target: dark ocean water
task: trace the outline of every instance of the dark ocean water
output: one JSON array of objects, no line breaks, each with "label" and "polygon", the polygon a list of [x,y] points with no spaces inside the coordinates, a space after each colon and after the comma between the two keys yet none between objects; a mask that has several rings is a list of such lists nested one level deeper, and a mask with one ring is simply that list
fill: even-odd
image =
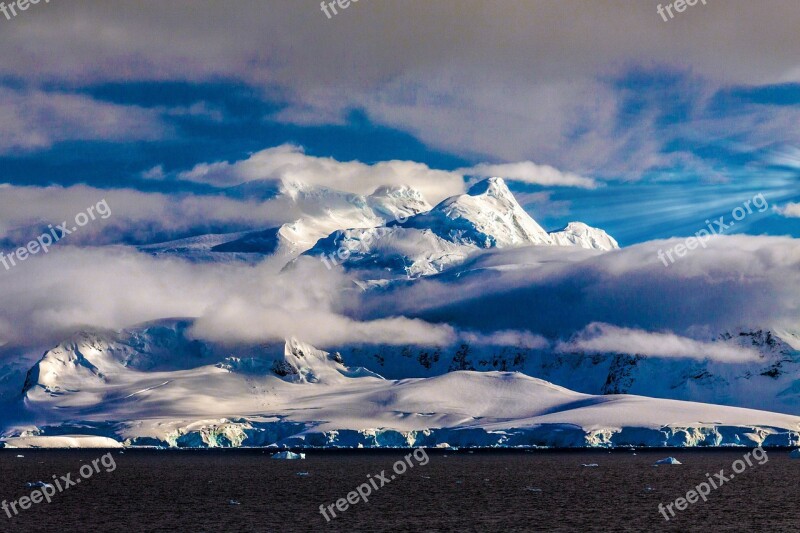
[{"label": "dark ocean water", "polygon": [[[179,532],[404,531],[800,531],[800,460],[789,460],[787,451],[770,450],[766,464],[754,464],[709,494],[707,502],[699,501],[667,522],[658,510],[658,504],[671,502],[724,468],[727,477],[735,460],[741,459],[745,451],[651,451],[533,452],[429,452],[429,462],[424,466],[411,457],[414,467],[371,494],[367,503],[360,501],[328,523],[319,512],[320,504],[332,504],[381,471],[394,476],[393,464],[409,451],[308,452],[306,461],[273,460],[262,450],[178,451],[130,451],[111,452],[117,469],[110,473],[99,463],[99,472],[54,496],[52,503],[41,502],[11,518],[0,510],[0,531],[41,532],[106,532],[173,531]],[[71,473],[74,480],[80,467],[102,456],[106,451],[0,450],[0,499],[14,501],[31,492],[24,484]],[[684,465],[652,467],[655,460],[672,454]],[[595,462],[597,467],[582,467]]]}]

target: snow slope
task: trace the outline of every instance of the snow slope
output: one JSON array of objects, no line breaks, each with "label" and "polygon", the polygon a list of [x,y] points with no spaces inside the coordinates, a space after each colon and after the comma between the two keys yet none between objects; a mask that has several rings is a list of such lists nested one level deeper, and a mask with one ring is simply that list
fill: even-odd
[{"label": "snow slope", "polygon": [[[579,393],[521,373],[456,371],[428,378],[388,380],[369,370],[345,366],[342,355],[329,353],[293,339],[281,346],[260,347],[232,355],[229,350],[211,346],[198,347],[184,337],[186,322],[175,321],[149,325],[139,332],[82,334],[47,352],[29,373],[22,396],[13,407],[22,415],[4,425],[3,438],[8,446],[55,446],[69,436],[69,445],[81,445],[75,436],[106,437],[125,444],[191,447],[224,446],[432,446],[444,444],[462,446],[622,446],[797,445],[800,441],[800,417],[738,408],[626,395],[592,395]],[[186,353],[184,358],[170,358],[174,351]]]}]

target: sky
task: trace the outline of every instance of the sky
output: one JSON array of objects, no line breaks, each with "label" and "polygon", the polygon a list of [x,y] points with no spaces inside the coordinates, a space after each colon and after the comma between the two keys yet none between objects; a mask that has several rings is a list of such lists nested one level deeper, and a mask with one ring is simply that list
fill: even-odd
[{"label": "sky", "polygon": [[73,2],[38,4],[10,19],[0,16],[0,141],[0,181],[17,186],[76,185],[167,193],[215,193],[175,177],[199,164],[244,161],[251,154],[288,143],[302,147],[306,154],[349,162],[413,161],[446,171],[472,168],[529,162],[586,178],[592,187],[540,185],[535,168],[511,184],[531,214],[550,230],[577,219],[606,229],[623,244],[691,233],[761,192],[775,209],[744,221],[735,232],[800,236],[797,208],[800,165],[800,83],[796,2],[709,2],[694,6],[665,22],[650,2],[415,1],[354,3],[329,19],[315,1],[238,2],[235,9],[212,2]]},{"label": "sky", "polygon": [[[268,228],[292,219],[292,207],[271,199],[236,196],[228,188],[250,181],[294,178],[352,193],[368,194],[381,185],[412,184],[433,203],[464,191],[468,182],[487,176],[503,176],[525,209],[547,230],[557,230],[575,219],[606,230],[635,258],[655,240],[689,236],[743,205],[762,205],[730,227],[728,233],[776,237],[756,244],[742,236],[730,261],[759,273],[755,255],[771,257],[766,293],[780,299],[780,280],[793,275],[793,255],[776,258],[800,236],[800,13],[796,0],[701,2],[664,21],[654,1],[362,0],[328,17],[317,0],[213,1],[43,1],[0,21],[0,245],[6,250],[30,240],[34,228],[67,218],[105,197],[113,207],[114,217],[73,237],[74,245],[143,244],[206,233]],[[85,319],[113,327],[172,314],[201,315],[218,293],[180,302],[176,294],[156,312],[123,297],[114,309],[82,309],[64,323],[70,327]],[[599,315],[616,327],[651,329],[664,322],[686,329],[702,321],[686,322],[680,316],[681,303],[672,300],[671,317],[588,305],[585,318],[572,325],[578,331]],[[110,285],[94,267],[110,252],[94,250],[52,261],[52,268],[83,268]],[[38,326],[57,314],[58,305],[43,312],[33,304],[27,315],[0,317],[0,337],[17,322]],[[552,282],[575,288],[585,279],[620,272],[612,262],[600,262]],[[44,294],[52,287],[26,276],[46,276],[45,261],[0,288],[11,294],[22,278]],[[146,285],[154,280],[133,267],[156,268],[148,260],[117,258],[124,273]],[[409,320],[434,319],[443,313],[416,299],[407,303]],[[241,315],[233,308],[229,314],[197,326],[212,335],[224,324],[235,325]],[[368,318],[384,321],[386,339],[410,325],[379,312]],[[764,318],[795,316],[792,302],[780,300],[777,312],[762,312]],[[172,274],[207,279],[187,266],[172,266]],[[59,305],[71,309],[83,286],[79,283]],[[325,301],[323,307],[341,321],[342,302]],[[529,286],[522,292],[546,299],[547,290]],[[706,293],[721,298],[731,289],[723,284]],[[419,335],[437,338],[452,333],[435,328]],[[562,333],[544,322],[535,333]],[[617,284],[596,288],[598,301]],[[232,280],[250,276],[230,265]],[[200,289],[188,282],[180,288],[191,294]],[[737,296],[757,298],[752,286]],[[712,260],[705,250],[697,264]]]}]

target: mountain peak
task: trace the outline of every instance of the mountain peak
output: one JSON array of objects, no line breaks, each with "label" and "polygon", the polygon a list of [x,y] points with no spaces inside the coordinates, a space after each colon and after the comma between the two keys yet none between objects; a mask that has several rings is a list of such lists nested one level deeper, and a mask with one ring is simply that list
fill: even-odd
[{"label": "mountain peak", "polygon": [[496,198],[514,198],[504,179],[499,177],[491,177],[480,181],[472,185],[466,193],[470,196],[480,196],[484,195]]}]

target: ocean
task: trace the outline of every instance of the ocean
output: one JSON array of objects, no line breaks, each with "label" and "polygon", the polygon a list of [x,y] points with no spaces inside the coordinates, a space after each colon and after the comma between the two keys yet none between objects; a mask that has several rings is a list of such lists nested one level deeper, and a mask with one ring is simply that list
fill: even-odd
[{"label": "ocean", "polygon": [[[140,532],[447,531],[797,531],[800,527],[800,460],[791,460],[785,450],[768,450],[766,460],[742,459],[748,450],[522,451],[430,451],[409,457],[411,450],[306,451],[306,460],[276,460],[266,450],[64,450],[0,450],[0,499],[16,503],[17,515],[10,509],[0,514],[0,532]],[[25,483],[60,481],[68,473],[73,484],[44,501],[20,510],[19,499],[36,490]],[[679,510],[674,501],[707,482],[708,494]],[[672,456],[683,464],[652,466],[657,460]],[[368,501],[356,496],[360,486]],[[75,484],[82,472],[92,474]],[[673,516],[664,506],[672,503]]]}]

